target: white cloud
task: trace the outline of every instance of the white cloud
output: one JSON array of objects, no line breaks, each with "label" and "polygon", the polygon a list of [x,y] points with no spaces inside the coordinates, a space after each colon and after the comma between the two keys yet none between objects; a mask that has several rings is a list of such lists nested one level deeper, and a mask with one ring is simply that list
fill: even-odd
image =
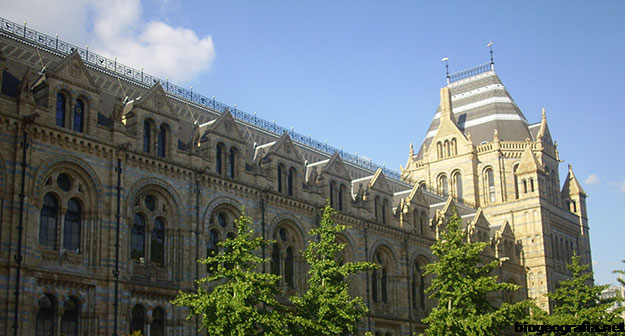
[{"label": "white cloud", "polygon": [[584,181],[584,183],[588,185],[597,184],[601,181],[600,180],[597,174],[590,174]]},{"label": "white cloud", "polygon": [[624,181],[620,183],[620,190],[621,192],[625,192],[625,181]]},{"label": "white cloud", "polygon": [[[113,0],[104,2],[93,0],[58,0],[53,3],[40,0],[10,1],[3,5],[2,16],[18,23],[29,22],[28,26],[51,35],[58,33],[61,39],[80,46],[89,45],[92,51],[111,58],[117,57],[120,63],[139,69],[143,67],[146,73],[163,78],[168,77],[173,83],[181,83],[193,78],[202,72],[208,70],[216,54],[211,36],[199,37],[192,30],[173,26],[162,21],[144,21],[142,14],[141,0]],[[161,0],[163,6],[173,5],[166,0]]]}]

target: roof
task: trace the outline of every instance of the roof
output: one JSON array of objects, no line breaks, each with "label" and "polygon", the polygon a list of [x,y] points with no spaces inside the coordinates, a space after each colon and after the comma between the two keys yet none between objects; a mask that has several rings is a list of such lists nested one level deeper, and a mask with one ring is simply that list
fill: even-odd
[{"label": "roof", "polygon": [[[453,118],[461,131],[466,135],[470,132],[472,144],[476,145],[493,140],[493,130],[497,128],[501,141],[522,141],[533,138],[528,127],[527,120],[495,72],[491,70],[451,83],[447,85],[451,93],[451,102]],[[440,126],[441,106],[439,105],[427,133],[423,143],[429,147],[431,141]],[[423,158],[423,147],[421,146],[417,157],[418,161]]]}]

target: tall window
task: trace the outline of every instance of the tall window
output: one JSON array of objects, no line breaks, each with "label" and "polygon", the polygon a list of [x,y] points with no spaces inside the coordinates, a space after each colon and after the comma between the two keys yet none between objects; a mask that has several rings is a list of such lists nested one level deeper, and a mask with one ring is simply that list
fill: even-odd
[{"label": "tall window", "polygon": [[293,248],[294,247],[290,246],[286,249],[285,264],[285,273],[284,275],[286,284],[291,288],[294,288],[294,253]]},{"label": "tall window", "polygon": [[271,262],[270,269],[271,267],[271,273],[275,275],[279,275],[281,274],[280,269],[280,248],[278,244],[274,243],[272,247]]},{"label": "tall window", "polygon": [[437,158],[440,159],[443,157],[443,148],[441,142],[438,142],[437,145]]},{"label": "tall window", "polygon": [[283,178],[285,167],[281,164],[279,164],[278,167],[277,172],[278,192],[282,193],[283,191]]},{"label": "tall window", "polygon": [[389,303],[388,289],[389,285],[388,277],[389,267],[387,258],[379,251],[375,253],[374,261],[382,267],[377,269],[372,272],[372,294],[374,302],[379,302],[380,300],[385,303]]},{"label": "tall window", "polygon": [[72,336],[78,336],[78,307],[79,307],[75,299],[69,297],[63,304],[63,314],[61,322],[61,335]]},{"label": "tall window", "polygon": [[144,261],[145,253],[145,221],[144,217],[140,214],[135,214],[133,221],[133,225],[131,231],[131,258],[140,261]]},{"label": "tall window", "polygon": [[153,310],[152,317],[152,323],[150,326],[150,336],[163,336],[164,334],[165,316],[163,309],[159,307],[158,307]]},{"label": "tall window", "polygon": [[228,167],[228,176],[231,178],[235,178],[235,164],[236,154],[236,150],[235,148],[231,148],[229,152]]},{"label": "tall window", "polygon": [[291,167],[288,172],[287,185],[287,192],[289,196],[292,196],[293,195],[294,185],[295,173],[295,169]]},{"label": "tall window", "polygon": [[329,187],[330,205],[333,209],[334,208],[336,207],[334,197],[335,189],[336,189],[334,181],[331,181]]},{"label": "tall window", "polygon": [[[235,213],[228,209],[220,206],[213,214],[211,214],[209,225],[209,231],[207,247],[207,256],[213,256],[218,254],[220,249],[218,242],[224,239],[232,239],[236,237],[237,228],[234,221],[237,216]],[[207,272],[212,272],[211,269],[215,270],[219,264],[216,263],[207,264]],[[231,267],[231,265],[223,265],[227,267]]]},{"label": "tall window", "polygon": [[[209,231],[209,233],[207,245],[207,257],[210,256],[214,256],[218,254],[218,247],[217,243],[219,242],[219,235],[217,231],[213,229],[213,230]],[[209,264],[207,264],[207,272],[212,272],[216,270],[217,264],[213,263]]]},{"label": "tall window", "polygon": [[39,240],[39,244],[48,248],[56,249],[57,224],[59,209],[57,199],[50,194],[45,194],[43,201],[43,205],[40,214]]},{"label": "tall window", "polygon": [[451,141],[451,147],[452,155],[457,155],[457,143],[456,138],[453,138]]},{"label": "tall window", "polygon": [[222,148],[223,146],[221,143],[216,145],[216,163],[215,161],[216,173],[219,175],[223,174],[222,173],[222,167],[223,163],[222,160],[223,152],[222,154],[223,150]]},{"label": "tall window", "polygon": [[418,309],[425,310],[425,302],[426,297],[425,288],[425,278],[423,269],[420,267],[418,262],[415,262],[413,266],[412,279],[411,283],[412,305],[412,309]]},{"label": "tall window", "polygon": [[388,204],[389,204],[387,199],[384,199],[382,202],[381,212],[382,222],[384,224],[386,224],[387,220],[387,212],[389,209]]},{"label": "tall window", "polygon": [[145,120],[143,126],[143,152],[148,153],[150,153],[151,139],[151,123],[147,120]]},{"label": "tall window", "polygon": [[135,305],[132,309],[131,313],[130,332],[131,333],[135,331],[140,331],[142,335],[144,335],[145,313],[145,311],[141,305]]},{"label": "tall window", "polygon": [[445,155],[446,157],[450,157],[451,155],[451,148],[450,144],[448,140],[445,140],[444,145],[445,151]]},{"label": "tall window", "polygon": [[374,269],[371,276],[372,290],[372,297],[374,302],[379,302],[378,285],[378,270],[376,269]]},{"label": "tall window", "polygon": [[484,183],[486,187],[486,191],[488,196],[487,200],[492,203],[496,201],[495,187],[495,183],[493,169],[489,168],[485,170],[484,175],[485,179]]},{"label": "tall window", "polygon": [[157,155],[161,157],[165,157],[166,155],[166,138],[167,128],[165,125],[161,125],[159,129],[158,137],[157,142]]},{"label": "tall window", "polygon": [[519,186],[517,173],[516,173],[518,169],[518,164],[513,166],[514,185],[515,198],[518,199],[519,199]]},{"label": "tall window", "polygon": [[162,267],[164,263],[164,252],[165,230],[165,226],[164,221],[161,217],[157,217],[154,221],[154,226],[153,230],[151,234],[151,255],[150,259],[152,263]]},{"label": "tall window", "polygon": [[80,248],[81,224],[81,208],[80,204],[75,198],[69,199],[67,211],[65,215],[64,229],[64,238],[63,247],[68,250],[78,252]]},{"label": "tall window", "polygon": [[278,226],[273,234],[273,238],[276,242],[272,245],[271,266],[271,270],[273,274],[280,275],[282,276],[281,283],[289,288],[296,288],[296,251],[298,250],[300,240],[292,228],[294,224],[287,222],[287,224],[281,224]]},{"label": "tall window", "polygon": [[56,309],[55,304],[55,300],[50,296],[46,294],[39,298],[38,303],[38,311],[36,317],[36,332],[35,330],[37,336],[51,336],[55,335],[55,318],[56,320],[55,311]]},{"label": "tall window", "polygon": [[56,109],[56,126],[63,127],[65,127],[66,105],[66,99],[64,94],[60,93],[57,94]]},{"label": "tall window", "polygon": [[446,175],[442,174],[441,174],[438,179],[438,194],[445,196],[448,196],[448,180]]},{"label": "tall window", "polygon": [[380,201],[378,196],[376,196],[374,202],[374,208],[375,218],[376,222],[381,222],[380,213],[380,209],[379,211],[380,205]]},{"label": "tall window", "polygon": [[454,192],[457,200],[461,202],[463,199],[463,193],[462,176],[460,172],[456,172],[453,177],[454,185],[455,185]]},{"label": "tall window", "polygon": [[85,105],[84,103],[81,99],[77,99],[74,107],[73,126],[73,130],[79,132],[83,132],[84,114],[84,109]]},{"label": "tall window", "polygon": [[338,210],[343,210],[343,202],[344,192],[345,186],[341,184],[338,191]]}]

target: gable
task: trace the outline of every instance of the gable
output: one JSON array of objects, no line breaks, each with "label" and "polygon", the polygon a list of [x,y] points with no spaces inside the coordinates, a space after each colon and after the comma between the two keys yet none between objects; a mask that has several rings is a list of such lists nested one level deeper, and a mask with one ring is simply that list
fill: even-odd
[{"label": "gable", "polygon": [[389,185],[383,173],[381,168],[378,168],[376,172],[373,176],[368,185],[369,189],[373,189],[386,193],[392,194],[392,190]]},{"label": "gable", "polygon": [[276,143],[272,145],[266,156],[276,155],[294,162],[304,164],[304,158],[298,148],[294,145],[289,136],[286,131],[282,136]]},{"label": "gable", "polygon": [[99,92],[100,91],[92,77],[88,72],[84,63],[77,51],[76,50],[64,59],[49,72],[50,76],[58,78],[87,90],[94,92]]},{"label": "gable", "polygon": [[327,173],[344,179],[349,181],[351,178],[349,173],[338,153],[334,153],[328,162],[322,170],[322,174]]},{"label": "gable", "polygon": [[209,132],[218,135],[222,137],[227,138],[239,143],[246,143],[244,134],[232,116],[229,110],[226,109],[218,118],[206,124],[205,130],[202,136]]},{"label": "gable", "polygon": [[135,99],[136,101],[136,107],[144,109],[161,116],[178,121],[180,120],[176,115],[172,106],[166,94],[162,88],[159,83],[155,83],[150,89],[143,97]]}]

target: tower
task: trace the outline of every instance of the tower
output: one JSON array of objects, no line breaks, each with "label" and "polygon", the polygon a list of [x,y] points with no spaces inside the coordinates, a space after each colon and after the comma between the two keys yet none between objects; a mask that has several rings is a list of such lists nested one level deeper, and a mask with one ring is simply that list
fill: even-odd
[{"label": "tower", "polygon": [[541,121],[534,124],[529,123],[489,62],[469,69],[450,74],[448,84],[441,89],[441,101],[418,153],[409,155],[406,167],[401,171],[402,179],[442,196],[450,195],[459,203],[482,210],[492,229],[508,223],[513,233],[525,270],[527,296],[535,298],[542,309],[549,309],[548,299],[542,294],[554,289],[557,282],[569,276],[566,266],[574,252],[583,256],[586,262],[591,262],[585,201],[586,196],[571,169],[561,190],[558,176],[559,154],[548,127],[546,113],[543,108]]}]

